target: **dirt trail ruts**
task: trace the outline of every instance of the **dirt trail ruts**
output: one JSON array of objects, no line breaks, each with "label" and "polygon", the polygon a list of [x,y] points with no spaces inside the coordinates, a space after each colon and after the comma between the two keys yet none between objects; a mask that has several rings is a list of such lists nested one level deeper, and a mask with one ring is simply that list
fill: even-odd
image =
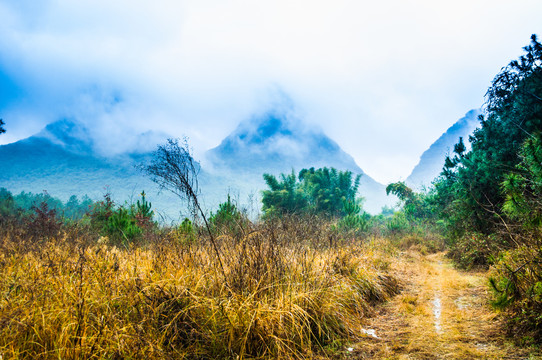
[{"label": "dirt trail ruts", "polygon": [[502,322],[498,320],[498,316],[488,305],[489,292],[486,278],[482,272],[465,272],[456,270],[448,259],[441,253],[424,256],[410,251],[399,264],[395,270],[403,281],[404,287],[401,293],[390,302],[378,308],[376,314],[368,319],[362,332],[373,331],[374,336],[368,335],[361,341],[350,348],[347,358],[354,359],[541,359],[541,355],[515,346],[503,336]]}]

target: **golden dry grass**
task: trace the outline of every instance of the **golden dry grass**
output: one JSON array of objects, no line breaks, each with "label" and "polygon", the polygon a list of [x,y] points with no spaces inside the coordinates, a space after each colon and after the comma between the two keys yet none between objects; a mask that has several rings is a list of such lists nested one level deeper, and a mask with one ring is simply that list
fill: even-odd
[{"label": "golden dry grass", "polygon": [[[488,307],[488,287],[484,273],[456,271],[442,253],[424,256],[418,251],[398,249],[397,240],[376,239],[350,242],[331,241],[324,226],[293,221],[256,227],[241,236],[221,236],[218,240],[224,268],[224,274],[204,238],[188,239],[178,232],[156,235],[145,243],[126,249],[80,240],[76,237],[56,239],[37,244],[11,234],[0,237],[0,359],[11,359],[311,359],[535,359],[540,355],[532,350],[514,347],[503,337],[499,316]],[[434,310],[438,302],[441,306],[438,321]]]},{"label": "golden dry grass", "polygon": [[225,268],[226,278],[217,268],[215,259],[205,243],[183,244],[174,236],[149,245],[123,250],[104,244],[87,245],[74,243],[61,239],[29,248],[24,245],[24,240],[6,236],[0,240],[0,358],[5,359],[130,359],[302,358],[338,356],[345,351],[343,344],[359,339],[362,320],[370,313],[376,303],[389,300],[397,289],[397,282],[387,272],[391,257],[384,247],[366,244],[345,244],[340,247],[324,246],[316,240],[285,242],[288,233],[263,229],[237,240],[224,236],[219,240]]}]

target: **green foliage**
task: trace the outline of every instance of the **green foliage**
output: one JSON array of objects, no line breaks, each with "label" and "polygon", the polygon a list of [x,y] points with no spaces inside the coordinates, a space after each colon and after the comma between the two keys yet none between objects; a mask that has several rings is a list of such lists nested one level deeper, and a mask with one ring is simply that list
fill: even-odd
[{"label": "green foliage", "polygon": [[477,233],[468,233],[457,239],[450,245],[448,256],[453,259],[457,266],[464,269],[469,269],[477,267],[487,268],[492,262],[493,257],[506,246],[506,243],[499,237],[494,234],[488,235]]},{"label": "green foliage", "polygon": [[106,234],[113,237],[117,238],[121,238],[123,242],[127,241],[131,241],[135,239],[142,232],[141,228],[137,226],[137,222],[135,218],[133,213],[121,206],[114,210],[111,214],[108,219],[105,225],[106,227]]},{"label": "green foliage", "polygon": [[407,219],[412,222],[417,222],[430,220],[434,218],[434,213],[431,194],[417,193],[410,189],[404,182],[390,183],[386,188],[387,195],[392,194],[396,195],[402,203],[402,209]]},{"label": "green foliage", "polygon": [[394,213],[392,217],[387,219],[386,223],[385,221],[387,231],[391,235],[401,235],[405,234],[411,230],[411,224],[408,220],[404,212],[400,211]]},{"label": "green foliage", "polygon": [[533,339],[541,340],[542,332],[542,251],[540,242],[536,248],[528,245],[523,245],[515,249],[502,252],[496,260],[493,271],[493,275],[490,279],[490,285],[494,295],[493,306],[508,311],[509,315],[508,322],[512,332],[517,333],[530,333]]},{"label": "green foliage", "polygon": [[108,237],[112,242],[127,245],[141,236],[144,229],[149,228],[152,224],[153,211],[151,209],[151,204],[146,201],[144,190],[141,195],[142,199],[137,201],[136,205],[126,206],[116,206],[111,198],[111,194],[104,194],[104,200],[95,203],[90,213],[91,223],[91,227],[102,236]]},{"label": "green foliage", "polygon": [[355,234],[359,234],[365,232],[369,229],[369,225],[371,217],[367,212],[360,213],[362,212],[361,206],[357,203],[352,201],[346,201],[343,205],[343,212],[344,216],[338,220],[337,225],[338,230],[346,232]]},{"label": "green foliage", "polygon": [[6,124],[4,122],[1,118],[0,120],[0,134],[5,133],[6,131],[3,126]]},{"label": "green foliage", "polygon": [[33,208],[39,206],[43,203],[47,204],[48,208],[53,209],[59,214],[62,214],[64,207],[62,201],[52,196],[45,191],[43,193],[37,194],[22,192],[19,194],[14,196],[15,204],[20,208],[27,214],[31,213]]},{"label": "green foliage", "polygon": [[[481,128],[476,130],[470,140],[473,149],[465,154],[465,145],[461,141],[454,149],[455,157],[447,157],[441,178],[435,184],[441,217],[446,221],[450,237],[458,239],[470,232],[481,233],[487,235],[500,231],[503,223],[502,208],[507,197],[501,190],[501,185],[507,178],[507,174],[519,164],[522,159],[518,155],[524,141],[542,128],[542,46],[533,34],[531,44],[523,49],[527,52],[517,60],[513,61],[496,76],[487,94],[485,118],[481,118]],[[509,177],[509,182],[516,180]],[[512,210],[509,203],[508,210]]]},{"label": "green foliage", "polygon": [[18,207],[12,194],[8,190],[4,188],[0,188],[0,224],[5,221],[9,218],[16,218],[16,219],[20,218],[21,212],[22,210]]},{"label": "green foliage", "polygon": [[93,201],[85,195],[80,201],[74,194],[69,199],[64,206],[63,211],[63,217],[72,221],[75,221],[81,219],[89,212],[92,207]]},{"label": "green foliage", "polygon": [[510,323],[513,328],[534,333],[538,339],[542,333],[542,294],[542,228],[542,136],[538,133],[526,139],[519,153],[520,162],[513,171],[507,174],[502,184],[502,190],[505,197],[503,211],[511,220],[508,225],[511,230],[514,242],[517,247],[500,254],[495,271],[496,275],[490,283],[495,293],[494,306],[509,310],[513,315],[510,319]]},{"label": "green foliage", "polygon": [[402,202],[411,201],[415,198],[414,192],[403,182],[396,182],[398,183],[393,183],[389,184],[386,188],[386,194],[388,195],[391,193],[397,196]]},{"label": "green foliage", "polygon": [[394,194],[399,198],[401,207],[399,211],[393,212],[383,219],[383,224],[385,227],[385,235],[390,236],[396,240],[408,237],[418,239],[414,242],[409,240],[404,243],[410,246],[419,245],[419,248],[427,252],[439,248],[442,241],[440,234],[440,230],[436,216],[434,201],[434,193],[419,193],[414,191],[403,182],[398,182],[389,184],[386,189],[387,194]]},{"label": "green foliage", "polygon": [[197,237],[196,231],[193,224],[191,220],[187,218],[185,218],[180,225],[179,224],[175,231],[175,236],[178,241],[179,239],[181,243],[190,244],[196,241]]},{"label": "green foliage", "polygon": [[494,264],[496,273],[490,284],[495,294],[494,305],[508,310],[510,317],[510,323],[515,332],[531,331],[538,340],[542,332],[542,304],[540,293],[542,274],[541,262],[542,234],[542,138],[540,134],[542,127],[542,46],[533,34],[530,46],[524,47],[525,53],[517,60],[512,62],[497,75],[487,93],[485,117],[481,119],[481,127],[470,137],[471,149],[468,153],[461,141],[454,149],[454,156],[446,159],[441,177],[435,183],[435,203],[450,240],[451,249],[450,254],[459,265],[466,267]]},{"label": "green foliage", "polygon": [[153,225],[152,220],[154,213],[152,209],[152,204],[146,201],[146,195],[143,190],[141,194],[141,200],[137,200],[135,207],[131,208],[133,215],[136,219],[137,225],[141,228],[148,228]]},{"label": "green foliage", "polygon": [[210,223],[214,230],[218,232],[228,233],[236,235],[242,232],[242,215],[236,206],[231,200],[229,193],[226,202],[220,204],[218,210],[215,214],[211,213],[210,219]]},{"label": "green foliage", "polygon": [[152,219],[153,215],[154,215],[154,211],[151,210],[152,206],[151,202],[147,202],[145,197],[146,195],[144,191],[142,191],[141,196],[141,201],[137,199],[136,206],[136,213],[142,217]]},{"label": "green foliage", "polygon": [[47,208],[51,210],[55,210],[56,216],[64,222],[71,222],[82,219],[90,209],[93,203],[87,196],[84,196],[81,201],[74,195],[65,203],[45,192],[38,194],[24,192],[14,195],[5,188],[0,188],[0,216],[4,219],[10,219],[20,221],[24,218],[32,215],[35,208],[39,208],[43,203],[47,204]]},{"label": "green foliage", "polygon": [[333,168],[325,168],[315,169],[313,168],[300,170],[299,179],[301,182],[301,188],[307,196],[308,206],[314,213],[324,214],[330,216],[345,216],[344,206],[349,203],[353,205],[356,200],[356,196],[359,186],[361,175],[357,175],[354,179],[352,172],[348,171],[339,171]]},{"label": "green foliage", "polygon": [[262,202],[264,212],[268,215],[276,215],[300,213],[306,210],[308,203],[306,195],[300,186],[293,171],[289,175],[283,174],[280,175],[280,182],[274,175],[268,174],[264,174],[263,177],[269,189],[262,191]]},{"label": "green foliage", "polygon": [[317,169],[312,168],[301,170],[297,178],[294,172],[288,175],[280,174],[280,182],[274,175],[264,174],[264,179],[269,189],[262,192],[263,209],[266,215],[303,214],[312,213],[332,217],[345,217],[344,204],[350,202],[355,203],[360,180],[360,174],[354,178],[350,171],[339,171],[333,168],[323,168]]},{"label": "green foliage", "polygon": [[507,174],[502,184],[503,193],[505,194],[505,201],[503,206],[503,210],[508,216],[523,223],[526,228],[533,231],[538,231],[542,226],[542,136],[538,133],[537,135],[526,139],[519,154],[521,161],[516,167],[516,170]]}]

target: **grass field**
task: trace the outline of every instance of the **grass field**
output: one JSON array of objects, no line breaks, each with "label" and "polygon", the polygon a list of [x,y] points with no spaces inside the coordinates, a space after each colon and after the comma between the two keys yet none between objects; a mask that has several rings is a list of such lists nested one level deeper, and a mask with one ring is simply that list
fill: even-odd
[{"label": "grass field", "polygon": [[0,241],[0,353],[4,359],[76,359],[99,358],[118,359],[293,358],[328,356],[344,351],[345,345],[359,339],[362,321],[373,311],[374,304],[389,300],[399,290],[397,280],[387,272],[395,250],[384,240],[330,241],[325,229],[291,221],[269,226],[253,227],[244,235],[234,237],[223,235],[218,239],[223,266],[223,272],[203,236],[190,239],[175,231],[155,235],[141,244],[122,248],[108,244],[106,239],[92,243],[70,235],[35,243],[8,233]]},{"label": "grass field", "polygon": [[459,272],[446,260],[436,239],[422,239],[415,236],[384,238],[375,235],[339,236],[327,225],[316,220],[285,219],[277,222],[252,224],[217,237],[220,263],[206,236],[197,233],[187,234],[177,228],[149,232],[138,241],[126,246],[115,245],[107,238],[96,238],[86,230],[75,227],[52,238],[26,237],[16,229],[4,231],[0,239],[0,359],[6,359],[413,359],[458,359],[539,358],[537,349],[521,349],[504,337],[499,317],[489,306],[487,280],[484,272]]}]

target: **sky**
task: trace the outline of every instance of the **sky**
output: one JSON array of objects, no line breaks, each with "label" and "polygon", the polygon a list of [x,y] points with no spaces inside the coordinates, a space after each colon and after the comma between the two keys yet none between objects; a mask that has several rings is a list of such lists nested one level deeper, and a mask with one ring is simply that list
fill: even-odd
[{"label": "sky", "polygon": [[259,1],[255,0],[158,0],[154,1],[132,0],[0,0],[0,116],[5,122],[6,133],[0,136],[0,144],[10,143],[37,133],[47,124],[63,118],[76,119],[88,125],[101,150],[113,153],[128,150],[136,135],[150,130],[178,137],[187,135],[197,157],[217,145],[243,121],[272,108],[277,93],[286,94],[307,126],[319,127],[353,157],[365,172],[382,183],[406,179],[424,151],[449,127],[471,109],[482,107],[488,86],[501,68],[522,54],[522,47],[529,43],[531,34],[542,35],[542,0],[457,0],[453,1],[417,0],[348,1],[290,0]]}]

